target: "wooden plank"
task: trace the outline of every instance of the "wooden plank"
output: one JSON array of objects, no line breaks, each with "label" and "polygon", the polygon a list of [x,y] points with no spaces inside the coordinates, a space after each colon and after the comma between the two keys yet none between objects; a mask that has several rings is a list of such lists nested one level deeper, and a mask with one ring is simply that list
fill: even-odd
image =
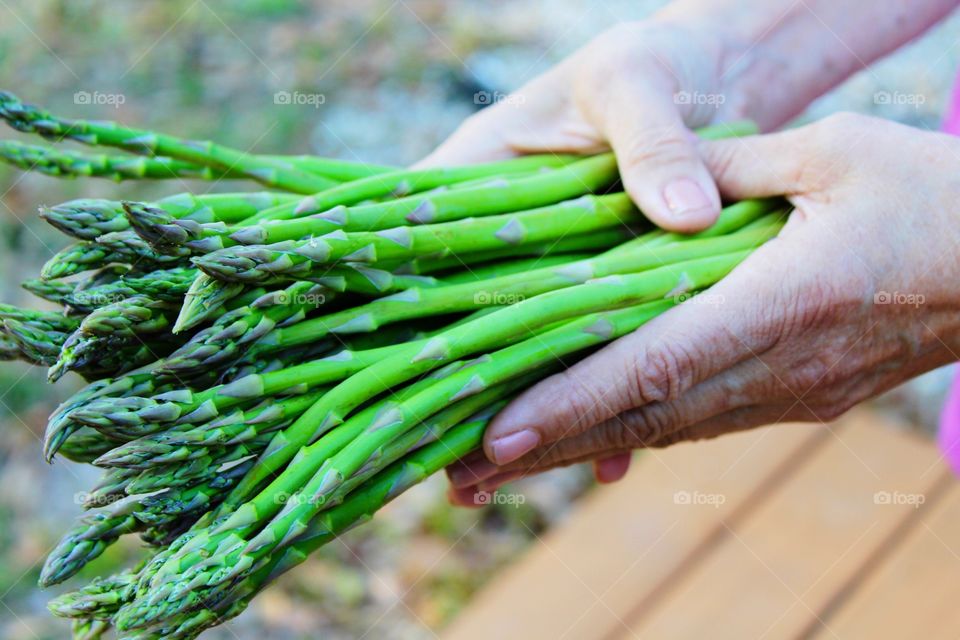
[{"label": "wooden plank", "polygon": [[[950,484],[943,498],[932,505],[925,504],[911,516],[910,531],[889,557],[867,577],[851,596],[827,622],[831,631],[841,638],[922,638],[931,640],[960,638],[960,607],[957,602],[960,579],[960,491],[955,478],[947,477],[943,480]],[[817,638],[835,637],[822,627]]]},{"label": "wooden plank", "polygon": [[681,445],[662,451],[645,452],[628,476],[619,483],[597,489],[575,509],[566,523],[539,540],[527,554],[484,589],[442,635],[448,640],[487,640],[494,638],[592,639],[623,629],[623,618],[642,601],[655,601],[663,584],[682,572],[684,567],[722,531],[721,522],[746,510],[826,441],[826,433],[807,425],[793,425],[733,435],[708,442]]},{"label": "wooden plank", "polygon": [[[729,522],[725,540],[688,575],[656,609],[628,620],[630,629],[616,635],[625,638],[793,638],[819,626],[820,615],[865,566],[915,508],[910,502],[936,487],[940,472],[924,473],[937,464],[937,452],[929,442],[886,426],[875,414],[860,411],[843,420],[845,426],[773,495],[739,522]],[[836,637],[827,624],[827,635]]]}]

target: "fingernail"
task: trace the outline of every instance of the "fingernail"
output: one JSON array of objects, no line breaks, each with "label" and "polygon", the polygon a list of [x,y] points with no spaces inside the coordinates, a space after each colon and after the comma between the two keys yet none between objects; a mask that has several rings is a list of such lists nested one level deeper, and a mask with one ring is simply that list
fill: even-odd
[{"label": "fingernail", "polygon": [[486,460],[479,460],[468,464],[464,464],[452,467],[448,469],[448,475],[451,485],[457,488],[462,488],[476,485],[480,482],[494,476],[498,473],[498,466]]},{"label": "fingernail", "polygon": [[663,192],[664,199],[671,212],[678,218],[690,218],[712,213],[713,205],[699,184],[689,178],[680,178],[668,183]]},{"label": "fingernail", "polygon": [[539,444],[540,438],[536,432],[528,429],[526,429],[498,438],[492,443],[491,452],[495,463],[501,465],[509,463],[521,457],[525,454],[532,450]]}]

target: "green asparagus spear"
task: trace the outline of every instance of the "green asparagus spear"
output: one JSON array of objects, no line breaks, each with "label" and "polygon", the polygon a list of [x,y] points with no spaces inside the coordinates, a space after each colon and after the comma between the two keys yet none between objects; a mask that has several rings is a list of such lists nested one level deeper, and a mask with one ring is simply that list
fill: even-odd
[{"label": "green asparagus spear", "polygon": [[235,174],[164,157],[113,156],[101,154],[87,154],[22,143],[3,139],[0,143],[0,160],[24,170],[40,172],[51,176],[65,178],[98,177],[111,179],[117,181],[143,179],[184,179],[217,180],[228,178],[243,178],[243,174]]},{"label": "green asparagus spear", "polygon": [[[260,212],[279,206],[295,205],[301,197],[292,194],[268,192],[242,192],[234,193],[198,194],[182,193],[164,198],[149,205],[177,219],[191,220],[197,223],[207,223],[216,222],[232,224],[254,216]],[[53,226],[70,236],[84,240],[93,240],[104,234],[126,230],[131,227],[124,213],[123,202],[99,199],[78,199],[50,207],[42,207],[40,215]]]},{"label": "green asparagus spear", "polygon": [[381,230],[407,224],[433,223],[460,219],[470,216],[484,216],[548,205],[603,189],[617,180],[616,160],[609,154],[585,159],[561,168],[529,175],[510,176],[479,185],[348,207],[341,204],[333,208],[319,196],[307,200],[291,211],[289,207],[278,211],[275,216],[261,222],[258,217],[267,218],[268,210],[233,227],[223,224],[201,224],[179,220],[161,210],[139,203],[128,203],[126,209],[128,218],[141,235],[160,251],[178,255],[207,253],[226,246],[271,243],[341,230],[354,231]]},{"label": "green asparagus spear", "polygon": [[64,119],[33,106],[24,104],[11,93],[0,91],[0,116],[12,127],[22,132],[35,133],[55,141],[68,139],[90,145],[105,145],[148,156],[163,156],[243,176],[274,188],[310,195],[333,185],[334,181],[311,171],[319,168],[312,160],[305,162],[289,157],[258,156],[206,141],[185,140],[155,132],[125,127],[117,123]]},{"label": "green asparagus spear", "polygon": [[128,231],[124,231],[102,235],[94,242],[83,241],[70,245],[51,257],[41,270],[41,278],[46,280],[66,277],[75,274],[105,267],[115,263],[125,263],[143,270],[161,269],[188,265],[183,259],[156,253],[138,236]]}]

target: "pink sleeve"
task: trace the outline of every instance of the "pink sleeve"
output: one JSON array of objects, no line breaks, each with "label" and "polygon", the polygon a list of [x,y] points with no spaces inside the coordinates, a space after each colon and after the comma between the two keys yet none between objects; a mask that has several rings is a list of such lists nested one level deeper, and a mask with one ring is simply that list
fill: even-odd
[{"label": "pink sleeve", "polygon": [[941,128],[945,132],[954,135],[960,135],[960,76],[954,84],[951,100]]},{"label": "pink sleeve", "polygon": [[[943,455],[956,474],[960,477],[960,368],[958,370],[941,413],[938,440]],[[954,135],[960,135],[960,76],[954,83],[952,98],[942,126],[944,132]]]}]

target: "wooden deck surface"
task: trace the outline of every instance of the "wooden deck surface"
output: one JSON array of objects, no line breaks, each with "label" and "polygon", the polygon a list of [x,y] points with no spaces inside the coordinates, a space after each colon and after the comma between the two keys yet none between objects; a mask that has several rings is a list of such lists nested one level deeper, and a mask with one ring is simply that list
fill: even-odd
[{"label": "wooden deck surface", "polygon": [[444,640],[536,639],[563,640],[611,640],[634,638],[842,638],[960,638],[960,484],[952,477],[931,442],[888,425],[874,413],[862,409],[829,426],[787,425],[644,454],[622,482],[597,489],[576,507],[566,521],[536,543],[526,555],[487,586],[443,634]]}]

